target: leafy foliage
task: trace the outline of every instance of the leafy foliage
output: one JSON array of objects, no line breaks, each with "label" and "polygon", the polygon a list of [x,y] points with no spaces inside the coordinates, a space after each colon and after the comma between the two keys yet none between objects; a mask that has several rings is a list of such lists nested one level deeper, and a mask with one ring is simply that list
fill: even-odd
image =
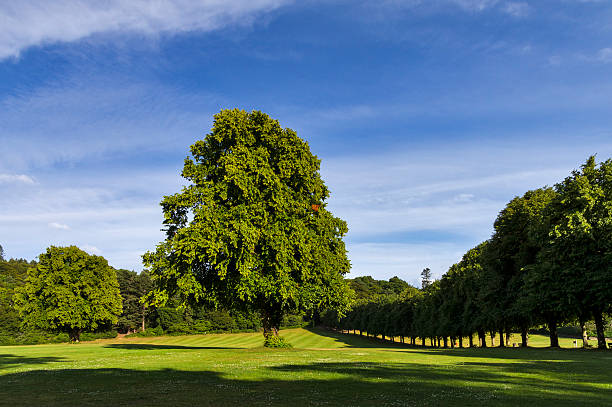
[{"label": "leafy foliage", "polygon": [[78,340],[82,331],[116,323],[121,312],[121,298],[116,274],[103,257],[90,255],[75,246],[65,247],[50,246],[46,252],[40,255],[38,265],[29,269],[26,284],[18,289],[16,297],[19,312],[27,326],[48,330],[57,330],[68,333],[72,340]]},{"label": "leafy foliage", "polygon": [[[342,276],[350,270],[342,237],[347,231],[346,223],[327,211],[325,202],[330,193],[319,175],[320,162],[310,151],[307,143],[300,139],[293,130],[281,128],[278,122],[258,111],[224,110],[215,116],[212,132],[191,146],[192,157],[186,159],[182,175],[191,183],[179,193],[165,197],[162,201],[167,237],[155,250],[144,255],[144,262],[157,286],[148,298],[149,304],[161,306],[176,294],[182,306],[205,303],[230,309],[252,309],[261,312],[265,333],[276,332],[284,314],[292,310],[324,307],[343,309],[348,305],[350,292]],[[317,212],[311,205],[319,205]]]}]

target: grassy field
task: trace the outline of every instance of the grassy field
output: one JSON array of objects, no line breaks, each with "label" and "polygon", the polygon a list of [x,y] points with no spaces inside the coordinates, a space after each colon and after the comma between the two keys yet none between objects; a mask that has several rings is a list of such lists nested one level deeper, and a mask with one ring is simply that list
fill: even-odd
[{"label": "grassy field", "polygon": [[435,406],[547,405],[562,406],[612,406],[612,352],[576,349],[431,349],[411,348],[374,342],[351,335],[343,335],[321,330],[294,329],[281,332],[295,345],[291,350],[262,349],[262,334],[235,334],[102,340],[90,343],[0,347],[0,405],[15,406],[95,405],[124,406],[199,406],[252,405]]}]

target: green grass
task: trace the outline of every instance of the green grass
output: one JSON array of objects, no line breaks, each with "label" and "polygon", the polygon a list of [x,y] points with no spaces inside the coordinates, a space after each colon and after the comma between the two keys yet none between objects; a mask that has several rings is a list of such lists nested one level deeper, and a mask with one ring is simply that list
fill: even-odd
[{"label": "green grass", "polygon": [[226,406],[274,405],[287,406],[315,405],[370,406],[486,406],[497,405],[612,406],[612,351],[531,349],[445,349],[411,348],[374,342],[357,336],[332,333],[321,330],[292,329],[281,332],[294,345],[293,349],[270,350],[262,348],[262,334],[231,334],[101,340],[91,343],[0,347],[0,405],[14,406],[95,405],[124,406]]}]

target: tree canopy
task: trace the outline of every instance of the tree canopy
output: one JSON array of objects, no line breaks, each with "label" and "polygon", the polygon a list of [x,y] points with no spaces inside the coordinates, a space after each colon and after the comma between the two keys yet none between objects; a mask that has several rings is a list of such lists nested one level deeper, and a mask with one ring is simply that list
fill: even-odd
[{"label": "tree canopy", "polygon": [[122,309],[122,305],[116,273],[102,256],[89,255],[75,246],[59,247],[52,246],[39,256],[39,263],[34,267],[29,269],[25,285],[19,288],[16,297],[17,307],[24,323],[29,326],[47,330],[56,330],[68,333],[72,341],[79,341],[80,333],[85,329],[94,329],[104,325],[116,324]]},{"label": "tree canopy", "polygon": [[177,295],[183,305],[206,302],[228,308],[249,308],[261,312],[265,335],[276,335],[283,314],[294,309],[320,307],[342,308],[347,306],[350,291],[343,277],[350,269],[343,238],[348,229],[346,223],[327,210],[326,205],[329,192],[319,174],[320,160],[310,152],[309,145],[292,130],[282,128],[277,121],[258,111],[224,110],[215,116],[212,132],[191,146],[191,157],[186,159],[182,175],[190,184],[178,193],[164,197],[162,202],[166,239],[155,251],[144,254],[144,263],[157,287],[147,299],[153,304],[163,304],[170,296]]}]

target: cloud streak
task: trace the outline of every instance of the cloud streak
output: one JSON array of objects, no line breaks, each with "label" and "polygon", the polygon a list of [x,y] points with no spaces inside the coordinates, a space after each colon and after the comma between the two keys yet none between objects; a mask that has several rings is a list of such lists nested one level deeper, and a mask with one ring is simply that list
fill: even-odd
[{"label": "cloud streak", "polygon": [[56,222],[52,222],[47,225],[51,228],[63,230],[70,230],[70,228],[68,225]]},{"label": "cloud streak", "polygon": [[272,11],[288,3],[288,0],[205,0],[201,1],[179,0],[161,0],[157,1],[137,0],[111,0],[102,2],[87,0],[60,0],[54,1],[32,0],[25,2],[1,2],[0,7],[0,59],[19,56],[22,51],[29,47],[60,42],[76,41],[97,34],[117,32],[132,32],[146,35],[169,34],[193,31],[210,31],[231,25],[249,25],[261,14]]},{"label": "cloud streak", "polygon": [[15,183],[30,184],[34,184],[35,182],[33,178],[27,175],[21,174],[0,174],[0,184],[7,183]]}]

